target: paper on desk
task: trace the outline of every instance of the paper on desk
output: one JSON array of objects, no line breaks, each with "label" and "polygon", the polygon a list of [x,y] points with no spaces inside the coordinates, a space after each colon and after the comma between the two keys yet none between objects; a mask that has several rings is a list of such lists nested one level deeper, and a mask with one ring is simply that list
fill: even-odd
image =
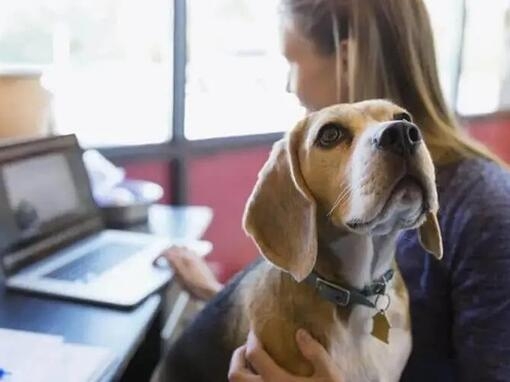
[{"label": "paper on desk", "polygon": [[110,351],[104,348],[64,343],[62,337],[29,332],[0,329],[0,367],[11,374],[1,380],[7,382],[44,382],[67,381],[85,382],[94,381],[100,378],[112,362],[113,358]]},{"label": "paper on desk", "polygon": [[50,380],[53,372],[59,363],[62,338],[57,336],[44,335],[18,331],[0,329],[0,367],[12,374],[3,378],[7,381],[29,381],[40,382]]},{"label": "paper on desk", "polygon": [[59,370],[58,376],[51,381],[97,381],[103,376],[113,360],[112,354],[108,349],[83,345],[71,344],[64,343],[63,346],[63,355],[62,366]]}]

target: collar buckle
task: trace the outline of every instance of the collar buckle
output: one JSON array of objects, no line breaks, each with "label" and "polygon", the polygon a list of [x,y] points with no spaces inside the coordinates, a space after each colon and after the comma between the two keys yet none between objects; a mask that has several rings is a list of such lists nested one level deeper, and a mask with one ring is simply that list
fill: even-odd
[{"label": "collar buckle", "polygon": [[315,282],[315,286],[321,296],[330,301],[334,301],[338,305],[344,307],[348,306],[350,302],[351,298],[351,292],[347,289],[335,284],[329,282],[319,277],[317,277]]},{"label": "collar buckle", "polygon": [[372,287],[372,294],[378,295],[382,295],[385,294],[386,286],[387,285],[386,282],[380,281],[382,282],[375,282]]}]

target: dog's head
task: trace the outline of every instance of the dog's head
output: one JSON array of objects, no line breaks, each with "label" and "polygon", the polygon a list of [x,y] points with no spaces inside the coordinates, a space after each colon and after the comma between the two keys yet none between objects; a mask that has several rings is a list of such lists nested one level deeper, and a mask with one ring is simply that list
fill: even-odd
[{"label": "dog's head", "polygon": [[418,128],[407,111],[388,101],[375,100],[351,104],[336,105],[312,114],[302,121],[274,146],[269,158],[259,174],[257,182],[246,206],[243,221],[244,229],[254,240],[263,255],[276,266],[292,274],[300,282],[312,271],[317,257],[317,215],[327,217],[332,224],[343,232],[358,235],[385,235],[401,230],[419,227],[420,241],[423,247],[438,258],[442,257],[442,242],[436,215],[438,206],[433,163]]}]

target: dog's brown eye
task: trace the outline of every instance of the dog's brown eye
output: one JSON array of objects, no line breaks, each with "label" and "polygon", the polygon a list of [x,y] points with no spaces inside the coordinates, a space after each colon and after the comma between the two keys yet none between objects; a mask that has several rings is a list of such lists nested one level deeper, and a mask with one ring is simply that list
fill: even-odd
[{"label": "dog's brown eye", "polygon": [[318,136],[317,140],[317,144],[322,147],[327,148],[331,147],[337,143],[338,141],[342,139],[344,135],[344,131],[340,126],[333,124],[325,124],[321,129]]},{"label": "dog's brown eye", "polygon": [[398,113],[393,116],[393,120],[405,120],[411,122],[412,122],[412,118],[410,114],[405,112],[401,113]]}]

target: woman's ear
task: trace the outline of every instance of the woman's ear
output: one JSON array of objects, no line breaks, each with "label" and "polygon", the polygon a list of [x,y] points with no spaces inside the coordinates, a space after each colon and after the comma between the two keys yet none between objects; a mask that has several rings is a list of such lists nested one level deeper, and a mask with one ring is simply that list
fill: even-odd
[{"label": "woman's ear", "polygon": [[441,232],[436,213],[430,212],[427,215],[426,221],[419,227],[419,239],[420,243],[424,249],[428,252],[432,254],[439,260],[443,257],[443,248],[442,237]]},{"label": "woman's ear", "polygon": [[299,282],[309,275],[315,265],[317,250],[316,204],[306,187],[302,178],[297,155],[299,140],[295,131],[275,144],[268,160],[260,172],[255,187],[246,205],[243,220],[244,229],[253,239],[261,252],[266,258],[277,267],[288,272]]}]

